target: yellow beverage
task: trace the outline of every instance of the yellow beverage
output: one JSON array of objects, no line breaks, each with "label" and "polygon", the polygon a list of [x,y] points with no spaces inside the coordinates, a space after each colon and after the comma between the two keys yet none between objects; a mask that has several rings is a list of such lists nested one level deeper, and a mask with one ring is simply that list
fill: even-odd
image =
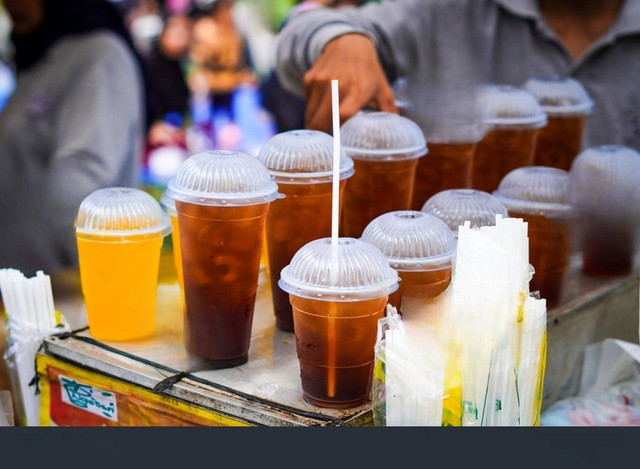
[{"label": "yellow beverage", "polygon": [[91,335],[98,340],[113,341],[133,340],[151,335],[154,331],[158,273],[163,236],[157,236],[149,238],[123,238],[118,241],[95,237],[78,235],[77,239],[79,258],[81,281]]},{"label": "yellow beverage", "polygon": [[170,219],[172,227],[172,244],[174,260],[178,282],[180,286],[181,292],[181,297],[184,305],[184,290],[183,271],[181,250],[178,219],[177,214],[170,214]]}]

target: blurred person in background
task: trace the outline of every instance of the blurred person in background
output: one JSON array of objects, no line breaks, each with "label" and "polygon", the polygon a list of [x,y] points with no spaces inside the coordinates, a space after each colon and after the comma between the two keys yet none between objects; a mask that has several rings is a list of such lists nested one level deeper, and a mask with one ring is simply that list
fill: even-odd
[{"label": "blurred person in background", "polygon": [[179,15],[171,15],[166,18],[163,30],[158,40],[152,47],[151,51],[143,57],[147,78],[149,106],[147,144],[152,147],[167,145],[184,145],[184,133],[181,126],[189,116],[190,91],[186,79],[188,63],[188,55],[191,37],[192,20],[188,15]]},{"label": "blurred person in background", "polygon": [[205,5],[200,7],[203,13],[194,21],[190,58],[194,73],[202,74],[206,77],[209,93],[215,109],[221,109],[229,115],[230,119],[234,119],[231,103],[234,90],[242,84],[257,85],[258,79],[253,70],[250,52],[246,39],[237,28],[234,19],[234,10],[235,0],[214,0]]},{"label": "blurred person in background", "polygon": [[621,144],[640,150],[640,0],[385,0],[353,9],[317,9],[296,14],[279,34],[277,50],[277,71],[283,86],[305,99],[307,107],[305,126],[328,131],[331,123],[331,96],[329,83],[332,78],[339,80],[341,120],[347,119],[366,107],[397,113],[390,82],[405,76],[418,87],[435,87],[460,83],[464,85],[493,83],[520,86],[530,77],[545,75],[571,76],[583,84],[595,102],[595,111],[586,124],[584,145]]},{"label": "blurred person in background", "polygon": [[137,184],[145,124],[145,87],[141,64],[120,15],[113,5],[105,0],[5,0],[3,4],[12,19],[12,41],[15,52],[13,59],[17,72],[16,88],[0,117],[0,188],[4,196],[0,200],[0,211],[3,217],[0,227],[0,267],[19,269],[29,276],[41,269],[50,274],[62,269],[77,266],[77,250],[74,229],[74,220],[82,199],[97,188],[112,186],[133,186]]}]

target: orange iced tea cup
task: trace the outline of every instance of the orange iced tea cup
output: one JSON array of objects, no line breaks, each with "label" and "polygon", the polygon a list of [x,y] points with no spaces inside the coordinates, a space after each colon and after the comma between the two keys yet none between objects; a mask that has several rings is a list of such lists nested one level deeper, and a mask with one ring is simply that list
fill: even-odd
[{"label": "orange iced tea cup", "polygon": [[281,271],[280,287],[289,293],[293,311],[297,354],[299,361],[303,398],[315,406],[335,408],[352,408],[366,403],[370,396],[373,379],[374,347],[376,342],[378,321],[384,316],[389,294],[397,288],[397,274],[388,264],[383,254],[372,245],[352,238],[339,238],[334,246],[329,238],[322,238],[306,244],[294,256],[290,264]]},{"label": "orange iced tea cup", "polygon": [[168,184],[167,192],[175,201],[179,221],[186,309],[184,327],[185,347],[190,354],[209,361],[213,368],[228,368],[247,362],[259,274],[265,222],[270,203],[278,197],[276,184],[272,181],[266,168],[255,158],[240,152],[217,150],[192,155],[180,167],[176,175]]},{"label": "orange iced tea cup", "polygon": [[[333,139],[328,133],[312,130],[293,130],[275,135],[263,145],[257,159],[265,165],[285,198],[273,202],[270,208],[266,224],[266,235],[273,305],[278,329],[290,332],[294,330],[293,315],[289,295],[278,286],[281,270],[289,264],[294,254],[304,245],[311,241],[331,235],[332,208],[332,189]],[[340,160],[340,203],[346,180],[353,175],[353,161],[342,152]]]},{"label": "orange iced tea cup", "polygon": [[533,165],[538,166],[547,166],[569,171],[573,161],[581,151],[583,132],[588,115],[593,112],[594,103],[581,83],[574,78],[555,76],[529,78],[522,87],[535,96],[548,116],[548,125],[540,129],[537,139]]},{"label": "orange iced tea cup", "polygon": [[361,112],[344,123],[341,129],[342,147],[347,155],[354,160],[355,174],[346,183],[340,227],[341,236],[359,238],[369,222],[381,214],[391,211],[409,209],[411,202],[418,159],[424,156],[427,152],[426,142],[421,129],[412,121],[396,114],[381,112]]}]

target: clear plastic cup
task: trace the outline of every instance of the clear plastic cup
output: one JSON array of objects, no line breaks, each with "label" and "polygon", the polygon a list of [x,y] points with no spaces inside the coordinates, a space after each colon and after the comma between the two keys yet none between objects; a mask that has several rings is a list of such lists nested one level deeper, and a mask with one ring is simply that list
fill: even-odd
[{"label": "clear plastic cup", "polygon": [[340,228],[341,236],[359,238],[369,222],[381,214],[397,210],[406,210],[410,208],[418,159],[427,153],[426,141],[420,127],[409,119],[392,113],[382,112],[361,112],[345,122],[341,128],[341,145],[346,154],[354,160],[355,174],[348,181],[345,188]]},{"label": "clear plastic cup", "polygon": [[541,128],[547,125],[547,116],[535,97],[524,89],[511,86],[491,85],[485,87],[479,96],[480,104],[484,110],[485,122],[491,129],[478,144],[473,158],[471,180],[471,187],[488,192],[496,190],[503,177],[515,168],[533,165],[536,140]]},{"label": "clear plastic cup", "polygon": [[451,268],[456,242],[450,228],[441,220],[435,216],[419,211],[394,211],[377,217],[366,228],[360,240],[373,245],[382,251],[392,268],[397,271],[400,278],[399,288],[389,296],[389,301],[402,315],[401,303],[403,295],[425,299],[435,298],[446,290],[451,280]]},{"label": "clear plastic cup", "polygon": [[640,153],[628,147],[617,145],[602,145],[583,150],[574,161],[570,170],[571,186],[571,201],[578,209],[581,219],[581,245],[583,256],[583,270],[586,274],[601,276],[616,276],[627,275],[637,268],[635,258],[637,252],[640,226]]},{"label": "clear plastic cup", "polygon": [[178,215],[186,308],[185,317],[184,338],[187,351],[197,357],[208,360],[214,368],[228,368],[247,362],[253,320],[266,216],[271,202],[279,196],[276,183],[272,181],[266,168],[255,158],[241,152],[214,150],[193,155],[183,163],[168,184],[167,193],[175,202]]},{"label": "clear plastic cup", "polygon": [[570,194],[570,180],[568,172],[557,168],[537,166],[519,168],[512,171],[503,178],[498,189],[494,194],[507,208],[510,217],[520,218],[528,223],[529,251],[529,261],[535,270],[530,285],[530,290],[540,292],[540,296],[546,299],[548,308],[555,308],[561,303],[564,291],[571,258],[575,210],[569,202]]},{"label": "clear plastic cup", "polygon": [[[282,290],[278,285],[281,270],[290,263],[292,257],[302,246],[313,240],[330,236],[332,216],[332,193],[333,139],[328,133],[312,130],[293,130],[275,135],[262,146],[258,158],[267,168],[285,198],[272,202],[266,222],[266,236],[269,261],[272,297],[277,326],[280,330],[294,332],[293,315],[288,293]],[[354,174],[353,160],[342,153],[340,165],[340,202],[343,194],[346,180]]]},{"label": "clear plastic cup", "polygon": [[529,78],[522,87],[535,96],[548,117],[548,124],[540,130],[537,139],[534,161],[534,166],[549,166],[569,171],[573,160],[581,151],[583,133],[587,117],[593,112],[594,103],[583,85],[578,81],[570,77],[550,76]]},{"label": "clear plastic cup", "polygon": [[172,226],[172,230],[171,234],[172,240],[172,250],[176,272],[176,276],[180,287],[181,293],[182,303],[184,306],[184,286],[182,260],[180,242],[180,234],[178,220],[178,216],[174,200],[165,192],[161,197],[160,201],[162,206],[168,215]]},{"label": "clear plastic cup", "polygon": [[507,208],[496,197],[489,193],[473,189],[449,189],[440,192],[427,200],[420,211],[436,216],[448,225],[457,240],[458,234],[458,228],[463,225],[465,221],[469,221],[471,228],[477,228],[483,226],[493,226],[496,222],[496,214],[506,218],[508,214]]},{"label": "clear plastic cup", "polygon": [[84,296],[88,323],[91,335],[98,340],[111,341],[125,341],[147,337],[154,333],[158,275],[161,251],[164,237],[171,232],[171,225],[160,205],[151,195],[141,190],[127,187],[115,187],[96,190],[87,196],[80,205],[75,224],[82,292]]},{"label": "clear plastic cup", "polygon": [[398,288],[398,275],[389,265],[385,256],[379,249],[361,240],[350,238],[339,238],[337,245],[333,245],[330,238],[322,238],[304,245],[281,272],[280,287],[289,294],[293,310],[297,354],[300,366],[303,397],[307,402],[321,407],[344,408],[354,407],[365,403],[370,397],[378,320],[384,317],[389,294]]}]

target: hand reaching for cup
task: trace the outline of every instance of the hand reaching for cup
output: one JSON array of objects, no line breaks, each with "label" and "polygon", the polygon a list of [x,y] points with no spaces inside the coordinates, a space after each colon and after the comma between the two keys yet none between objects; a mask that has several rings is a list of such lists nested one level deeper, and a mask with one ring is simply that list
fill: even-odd
[{"label": "hand reaching for cup", "polygon": [[331,80],[336,79],[339,83],[340,105],[340,119],[341,123],[354,115],[366,106],[377,110],[398,113],[394,100],[394,96],[377,56],[373,41],[363,34],[347,34],[338,37],[329,42],[315,63],[304,76],[304,87],[306,104],[305,125],[308,129],[329,131],[331,127]]}]

